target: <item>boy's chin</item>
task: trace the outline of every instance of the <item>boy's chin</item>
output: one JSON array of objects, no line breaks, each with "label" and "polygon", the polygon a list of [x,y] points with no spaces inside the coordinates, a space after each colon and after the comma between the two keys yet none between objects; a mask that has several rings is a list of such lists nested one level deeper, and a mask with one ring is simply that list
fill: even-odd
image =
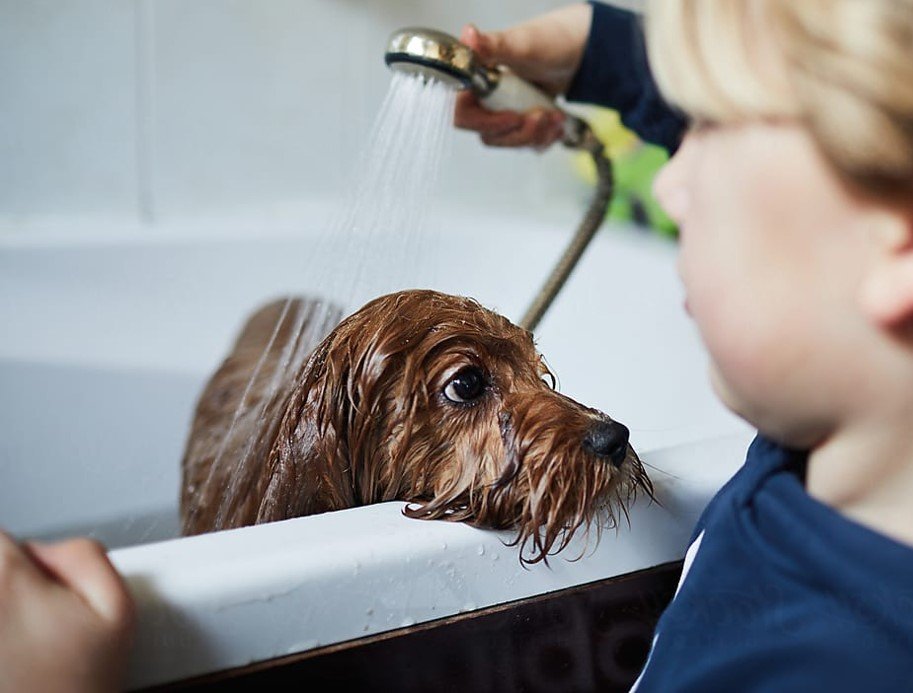
[{"label": "boy's chin", "polygon": [[731,411],[738,416],[744,419],[749,423],[756,426],[755,422],[750,419],[747,409],[735,395],[715,363],[711,360],[709,368],[709,378],[712,389],[721,402]]},{"label": "boy's chin", "polygon": [[712,388],[717,396],[727,408],[754,428],[765,437],[785,447],[800,450],[809,450],[820,444],[828,436],[822,421],[805,416],[795,411],[788,411],[784,408],[773,406],[769,403],[759,403],[739,394],[726,380],[715,364],[711,362],[709,373]]},{"label": "boy's chin", "polygon": [[715,363],[711,360],[709,368],[709,378],[712,389],[723,405],[740,418],[769,437],[779,441],[779,436],[773,431],[768,429],[777,428],[769,421],[764,421],[764,417],[760,415],[759,408],[754,406],[744,397],[740,396],[737,392],[727,381]]}]

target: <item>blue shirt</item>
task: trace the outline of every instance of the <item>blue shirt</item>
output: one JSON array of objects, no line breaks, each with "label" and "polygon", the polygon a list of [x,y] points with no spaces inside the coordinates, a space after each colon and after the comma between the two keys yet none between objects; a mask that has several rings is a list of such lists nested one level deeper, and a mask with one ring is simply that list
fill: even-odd
[{"label": "blue shirt", "polygon": [[[750,447],[745,465],[716,495],[698,521],[677,594],[658,623],[653,648],[636,687],[639,692],[794,691],[913,690],[913,549],[851,521],[808,495],[803,484],[808,454],[784,448],[761,436]],[[687,121],[664,103],[649,73],[639,20],[632,14],[594,2],[593,22],[581,66],[567,98],[616,107],[625,123],[644,138],[675,150]]]},{"label": "blue shirt", "polygon": [[647,62],[643,33],[639,16],[607,5],[592,2],[593,16],[589,35],[580,66],[566,94],[568,100],[603,105],[617,110],[623,122],[643,139],[674,151],[677,147],[687,124],[686,118],[669,107],[660,94],[655,84]]},{"label": "blue shirt", "polygon": [[678,592],[658,623],[653,648],[636,690],[640,691],[792,691],[913,690],[913,549],[854,522],[809,496],[803,485],[807,453],[788,450],[759,435],[751,445],[744,466],[716,495],[699,519]]}]

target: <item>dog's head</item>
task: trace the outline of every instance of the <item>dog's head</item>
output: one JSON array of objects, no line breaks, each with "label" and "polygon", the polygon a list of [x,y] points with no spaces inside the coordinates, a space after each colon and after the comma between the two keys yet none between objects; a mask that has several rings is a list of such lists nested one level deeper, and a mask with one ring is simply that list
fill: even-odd
[{"label": "dog's head", "polygon": [[270,463],[270,480],[259,520],[280,514],[288,516],[397,499],[412,502],[404,513],[415,518],[456,520],[491,529],[517,528],[521,549],[531,542],[534,562],[565,547],[576,529],[605,512],[611,523],[640,488],[652,496],[651,484],[629,443],[627,428],[555,391],[553,379],[528,332],[470,299],[424,290],[399,292],[376,299],[338,325],[306,362],[287,406]]}]

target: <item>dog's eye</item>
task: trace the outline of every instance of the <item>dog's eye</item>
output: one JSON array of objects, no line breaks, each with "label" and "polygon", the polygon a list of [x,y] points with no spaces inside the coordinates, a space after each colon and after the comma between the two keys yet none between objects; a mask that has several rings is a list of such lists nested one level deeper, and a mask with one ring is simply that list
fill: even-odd
[{"label": "dog's eye", "polygon": [[457,372],[446,385],[444,389],[444,394],[447,399],[455,403],[464,403],[477,399],[483,392],[485,388],[485,379],[481,370],[476,367],[466,367]]}]

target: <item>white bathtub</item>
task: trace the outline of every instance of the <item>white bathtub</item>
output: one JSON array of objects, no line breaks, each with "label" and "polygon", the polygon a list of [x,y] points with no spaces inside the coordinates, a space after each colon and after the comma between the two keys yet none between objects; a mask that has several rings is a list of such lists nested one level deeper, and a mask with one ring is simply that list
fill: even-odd
[{"label": "white bathtub", "polygon": [[[280,293],[321,291],[302,268],[323,221],[316,212],[310,229],[254,230],[235,223],[214,230],[168,229],[139,235],[135,241],[107,240],[101,231],[78,243],[51,242],[33,234],[28,241],[4,241],[0,255],[0,526],[19,536],[55,537],[86,532],[113,547],[112,559],[129,581],[140,606],[140,633],[129,676],[130,687],[154,685],[349,640],[635,571],[680,558],[695,519],[707,500],[740,463],[751,432],[717,403],[705,381],[705,355],[682,309],[672,244],[625,229],[604,229],[541,326],[537,339],[565,394],[603,410],[631,427],[633,444],[648,463],[663,505],[636,504],[629,523],[586,545],[577,541],[549,566],[520,567],[516,550],[502,543],[511,537],[456,524],[407,520],[392,503],[175,541],[180,457],[195,398],[249,310]],[[508,316],[519,317],[577,220],[465,217],[454,211],[439,220],[441,258],[430,284],[443,290],[471,295]]]}]

